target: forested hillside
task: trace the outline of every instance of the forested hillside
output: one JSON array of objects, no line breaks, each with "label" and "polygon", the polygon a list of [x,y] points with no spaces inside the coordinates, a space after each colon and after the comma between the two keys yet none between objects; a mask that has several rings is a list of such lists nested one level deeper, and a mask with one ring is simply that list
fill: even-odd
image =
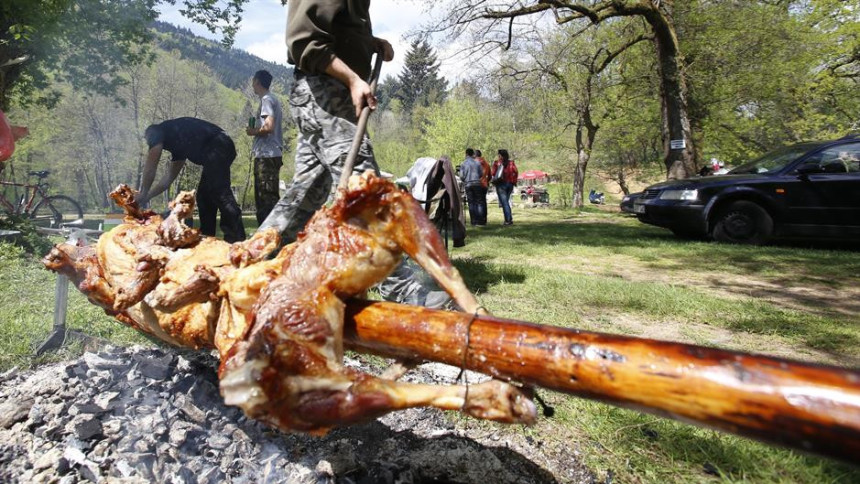
[{"label": "forested hillside", "polygon": [[243,50],[232,48],[228,49],[216,42],[202,38],[193,34],[190,30],[167,23],[158,21],[153,24],[155,29],[159,34],[156,43],[161,50],[167,51],[176,50],[180,52],[183,58],[204,63],[220,80],[222,84],[232,89],[243,89],[248,82],[249,74],[261,69],[267,70],[273,75],[275,83],[284,86],[280,89],[285,91],[292,81],[292,68],[264,60]]}]

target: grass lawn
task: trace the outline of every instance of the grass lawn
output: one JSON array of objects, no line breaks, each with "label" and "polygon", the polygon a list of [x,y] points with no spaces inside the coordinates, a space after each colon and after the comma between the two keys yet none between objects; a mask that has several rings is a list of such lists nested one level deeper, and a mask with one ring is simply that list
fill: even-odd
[{"label": "grass lawn", "polygon": [[[647,226],[620,214],[590,207],[579,213],[569,210],[514,208],[514,226],[503,227],[500,209],[491,205],[488,227],[469,229],[465,247],[450,250],[453,260],[483,305],[499,316],[553,325],[687,342],[853,367],[860,366],[860,251],[849,246],[786,244],[764,247],[743,247],[677,240],[667,231]],[[526,432],[550,447],[578,455],[604,482],[860,482],[860,471],[842,464],[760,444],[741,438],[560,394],[543,392],[543,396],[556,407],[556,416],[529,428],[493,427],[502,432]],[[0,370],[41,363],[28,355],[50,332],[55,277],[11,245],[0,245],[0,304],[3,308],[0,330]],[[70,293],[69,326],[123,344],[149,342],[103,314],[73,289]],[[468,427],[493,426],[454,415],[459,425]],[[74,347],[50,358],[65,358],[80,350]],[[246,217],[246,229],[253,230],[254,222]]]}]

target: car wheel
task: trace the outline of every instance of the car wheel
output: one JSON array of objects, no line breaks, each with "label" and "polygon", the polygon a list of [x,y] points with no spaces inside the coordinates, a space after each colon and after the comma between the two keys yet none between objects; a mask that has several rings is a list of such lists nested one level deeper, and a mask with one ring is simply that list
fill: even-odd
[{"label": "car wheel", "polygon": [[756,245],[760,245],[767,242],[773,231],[773,220],[766,210],[756,203],[748,201],[737,201],[732,203],[717,216],[712,235],[714,239],[720,242]]}]

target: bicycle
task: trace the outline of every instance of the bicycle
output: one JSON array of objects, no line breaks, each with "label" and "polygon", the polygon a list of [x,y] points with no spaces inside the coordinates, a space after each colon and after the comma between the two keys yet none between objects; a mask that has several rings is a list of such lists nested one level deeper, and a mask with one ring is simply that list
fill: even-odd
[{"label": "bicycle", "polygon": [[70,197],[63,195],[47,195],[48,184],[42,180],[51,173],[47,170],[41,171],[28,171],[28,179],[34,176],[38,178],[37,184],[0,181],[0,186],[8,186],[23,187],[25,191],[23,196],[13,204],[6,197],[4,193],[0,191],[0,207],[10,215],[26,216],[38,227],[58,229],[64,227],[83,227],[84,221],[83,212],[79,203]]}]

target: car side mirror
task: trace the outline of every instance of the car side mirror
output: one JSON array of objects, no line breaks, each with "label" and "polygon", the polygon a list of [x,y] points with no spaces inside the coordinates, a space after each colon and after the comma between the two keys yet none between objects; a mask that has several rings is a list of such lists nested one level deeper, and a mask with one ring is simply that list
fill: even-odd
[{"label": "car side mirror", "polygon": [[808,164],[800,167],[796,169],[797,174],[802,178],[804,178],[810,174],[824,173],[824,171],[822,167],[816,164]]}]

